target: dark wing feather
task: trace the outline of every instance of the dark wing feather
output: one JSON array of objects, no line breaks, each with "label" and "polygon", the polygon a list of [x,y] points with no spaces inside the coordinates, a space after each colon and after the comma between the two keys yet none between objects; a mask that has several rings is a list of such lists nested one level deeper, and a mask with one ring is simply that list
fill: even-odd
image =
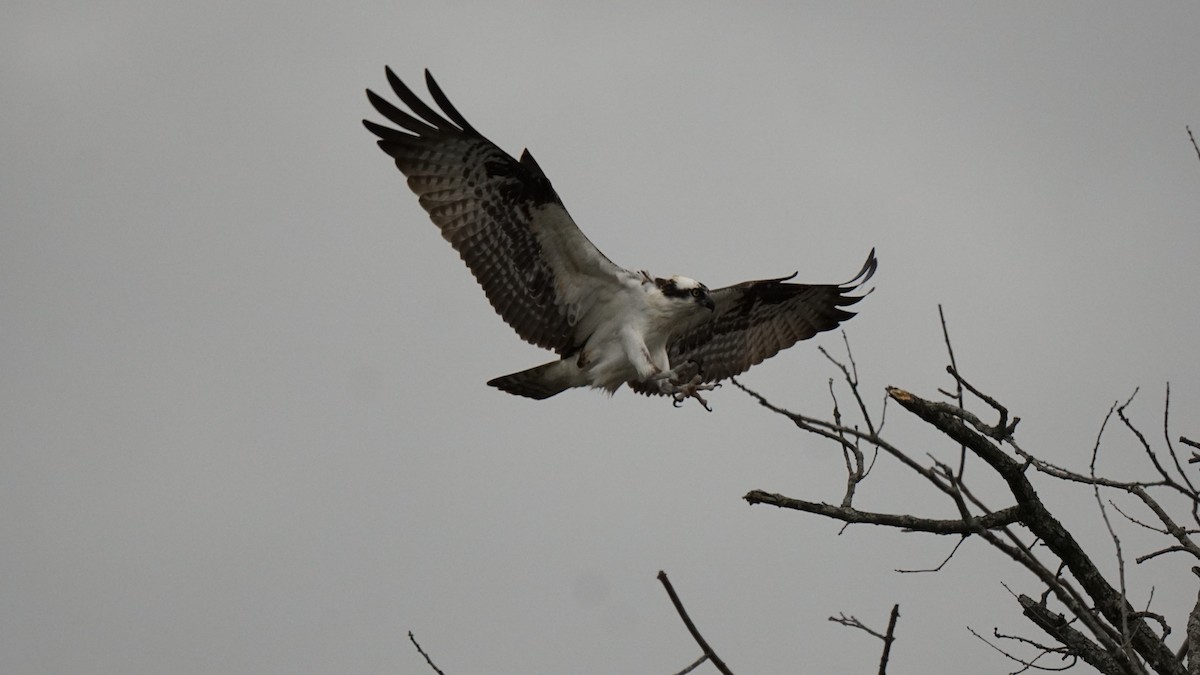
[{"label": "dark wing feather", "polygon": [[[681,335],[667,346],[672,368],[691,361],[697,365],[704,382],[714,382],[735,376],[798,342],[834,328],[855,315],[844,308],[859,302],[866,295],[854,295],[875,273],[877,262],[873,249],[859,273],[847,283],[838,285],[814,285],[787,283],[792,277],[745,282],[713,291],[712,296],[716,305],[716,316],[712,321]],[[630,383],[640,393],[653,394],[659,392]]]},{"label": "dark wing feather", "polygon": [[366,92],[371,105],[398,129],[363,120],[365,127],[379,137],[378,146],[392,158],[426,211],[475,276],[495,310],[524,340],[565,355],[580,346],[573,327],[577,319],[571,306],[579,299],[558,295],[572,285],[562,278],[577,275],[591,279],[617,278],[613,273],[623,271],[601,254],[574,224],[545,174],[526,150],[519,162],[478,133],[453,106],[427,70],[426,83],[441,114],[422,101],[389,68],[385,71],[390,86],[410,112],[405,112],[370,90]]}]

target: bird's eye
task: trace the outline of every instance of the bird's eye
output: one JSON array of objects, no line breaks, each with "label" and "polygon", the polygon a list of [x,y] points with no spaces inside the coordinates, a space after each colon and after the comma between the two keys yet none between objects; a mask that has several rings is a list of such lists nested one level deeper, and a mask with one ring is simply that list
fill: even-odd
[{"label": "bird's eye", "polygon": [[696,288],[697,289],[692,289],[691,292],[692,297],[698,298],[702,296],[704,294],[703,293],[702,289]]}]

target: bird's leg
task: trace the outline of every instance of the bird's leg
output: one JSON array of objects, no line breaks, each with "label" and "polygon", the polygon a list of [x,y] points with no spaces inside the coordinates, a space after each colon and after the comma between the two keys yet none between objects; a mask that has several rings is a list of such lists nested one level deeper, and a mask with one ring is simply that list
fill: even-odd
[{"label": "bird's leg", "polygon": [[707,391],[717,388],[720,384],[704,384],[702,370],[698,362],[690,360],[664,371],[663,366],[668,366],[665,353],[661,354],[662,367],[656,363],[653,356],[639,333],[631,329],[621,331],[621,339],[627,355],[637,371],[639,380],[647,384],[656,383],[661,393],[673,397],[676,408],[689,398],[696,398],[705,409],[712,412],[706,400],[699,395],[698,391]]},{"label": "bird's leg", "polygon": [[659,372],[653,378],[660,381],[660,388],[671,388],[670,392],[664,389],[664,393],[675,393],[674,389],[698,382],[698,378],[702,379],[702,374],[700,366],[696,361],[690,360],[679,364],[672,368]]}]

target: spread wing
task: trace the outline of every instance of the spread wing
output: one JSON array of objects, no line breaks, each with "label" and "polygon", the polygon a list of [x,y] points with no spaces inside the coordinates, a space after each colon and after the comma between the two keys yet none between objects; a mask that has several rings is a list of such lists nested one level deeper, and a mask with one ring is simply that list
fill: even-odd
[{"label": "spread wing", "polygon": [[400,109],[368,89],[367,96],[374,108],[400,129],[363,120],[365,127],[379,137],[378,146],[393,159],[426,211],[475,276],[494,309],[526,341],[562,354],[573,352],[585,336],[576,336],[575,325],[588,309],[599,288],[629,274],[606,258],[582,233],[567,212],[550,182],[527,150],[516,160],[477,132],[452,105],[427,70],[426,84],[441,114],[422,101],[388,68],[386,74],[390,86],[411,113]]},{"label": "spread wing", "polygon": [[[679,336],[667,346],[671,366],[677,367],[690,361],[697,366],[704,382],[714,382],[735,376],[800,341],[834,328],[855,315],[844,308],[859,302],[866,295],[854,295],[874,274],[878,263],[873,250],[856,276],[847,283],[838,285],[816,285],[785,283],[793,277],[745,282],[712,291],[716,315],[712,321]],[[642,393],[654,395],[657,391],[631,383],[632,388]]]}]

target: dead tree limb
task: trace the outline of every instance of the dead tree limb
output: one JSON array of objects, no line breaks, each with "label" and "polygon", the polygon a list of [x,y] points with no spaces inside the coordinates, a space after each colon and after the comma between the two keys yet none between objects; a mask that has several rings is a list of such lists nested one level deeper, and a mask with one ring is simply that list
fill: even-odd
[{"label": "dead tree limb", "polygon": [[892,608],[886,630],[882,633],[872,629],[855,617],[841,614],[837,617],[829,617],[828,621],[863,631],[884,642],[878,674],[885,675],[892,645],[895,640],[895,629],[899,616],[899,605],[895,604]]},{"label": "dead tree limb", "polygon": [[750,504],[766,504],[820,515],[848,523],[882,525],[901,529],[907,531],[941,534],[964,534],[999,528],[1019,522],[1021,509],[1014,506],[969,519],[932,519],[903,514],[895,514],[860,511],[851,507],[836,506],[824,503],[810,502],[754,489],[742,498]]},{"label": "dead tree limb", "polygon": [[[732,675],[730,670],[710,646],[700,633],[686,611],[681,601],[664,571],[659,571],[657,577],[664,587],[682,621],[687,629],[703,652],[703,658],[711,661],[718,671],[725,675]],[[704,660],[700,659],[687,669],[689,670],[700,664]]]},{"label": "dead tree limb", "polygon": [[899,605],[895,604],[892,609],[890,614],[888,626],[884,638],[884,647],[881,656],[879,671],[879,675],[885,675],[891,651],[892,646],[895,640],[895,629],[899,616]]},{"label": "dead tree limb", "polygon": [[408,631],[408,637],[410,641],[414,646],[418,652],[425,660],[430,667],[439,675],[446,675],[433,662],[430,657],[422,648],[416,640],[412,631]]},{"label": "dead tree limb", "polygon": [[[1034,662],[1049,653],[1084,662],[1107,674],[1138,675],[1152,671],[1165,675],[1184,675],[1184,657],[1165,643],[1171,627],[1165,616],[1131,606],[1126,585],[1126,560],[1116,522],[1109,519],[1108,504],[1135,526],[1172,538],[1170,545],[1134,558],[1139,564],[1169,553],[1186,553],[1200,560],[1200,546],[1192,537],[1200,531],[1200,490],[1187,471],[1200,457],[1180,458],[1169,432],[1170,387],[1164,401],[1163,427],[1165,451],[1157,450],[1126,413],[1132,398],[1108,413],[1121,421],[1134,444],[1139,447],[1157,475],[1152,480],[1122,481],[1100,475],[1096,464],[1106,432],[1102,424],[1087,467],[1081,472],[1052,464],[1025,450],[1014,436],[1019,419],[1005,405],[964,378],[951,346],[944,313],[940,313],[954,387],[937,389],[952,401],[934,401],[897,387],[887,387],[884,402],[892,401],[954,443],[954,460],[945,460],[923,447],[919,455],[882,436],[880,425],[849,419],[835,405],[833,421],[785,410],[739,382],[733,382],[767,409],[792,421],[797,428],[840,445],[846,456],[874,447],[879,458],[891,458],[924,479],[927,485],[950,500],[959,517],[938,519],[900,512],[863,511],[854,507],[855,487],[862,478],[862,462],[847,461],[848,487],[839,505],[754,489],[743,497],[750,504],[763,504],[810,513],[852,525],[867,524],[910,532],[959,537],[958,546],[970,539],[982,540],[1033,574],[1045,586],[1039,601],[1016,593],[1023,615],[1059,644],[1045,647],[1034,639],[996,634],[1041,652],[1029,660],[999,650],[1028,669],[1057,670]],[[1117,571],[1111,583],[1071,531],[1050,511],[1030,480],[1031,470],[1063,482],[1087,485],[1117,554]],[[976,482],[990,476],[1002,481],[1010,505],[1000,509],[988,506],[965,481],[968,462],[988,470],[969,472]],[[1101,493],[1112,489],[1134,497],[1153,513],[1157,523],[1136,519]],[[858,367],[848,368],[822,350],[837,367],[865,419],[872,413],[862,403]],[[1190,507],[1192,524],[1185,526],[1160,497],[1163,492],[1182,498]],[[966,408],[968,396],[990,408],[997,418],[990,423]],[[1200,611],[1195,610],[1196,633],[1190,640],[1200,640]],[[1180,445],[1197,446],[1189,439],[1178,437]]]},{"label": "dead tree limb", "polygon": [[957,443],[964,445],[993,469],[1006,483],[1022,513],[1021,523],[1027,528],[1064,563],[1107,622],[1114,627],[1127,625],[1133,649],[1158,673],[1183,675],[1183,671],[1173,653],[1136,614],[1124,596],[1110,584],[1069,531],[1049,512],[1025,474],[1028,465],[1011,457],[987,438],[968,427],[960,417],[944,409],[945,404],[928,401],[901,389],[889,386],[888,394],[904,408],[937,429]]}]

